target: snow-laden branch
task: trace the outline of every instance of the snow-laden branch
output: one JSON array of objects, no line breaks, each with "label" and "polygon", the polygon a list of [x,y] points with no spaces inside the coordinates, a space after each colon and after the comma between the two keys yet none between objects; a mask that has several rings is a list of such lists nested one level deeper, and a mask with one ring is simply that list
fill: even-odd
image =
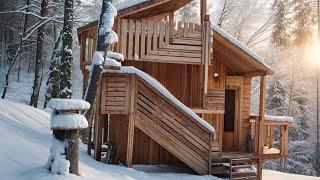
[{"label": "snow-laden branch", "polygon": [[21,13],[25,15],[31,15],[43,20],[48,20],[53,21],[59,23],[63,23],[63,21],[57,20],[56,17],[44,17],[35,13],[27,11],[13,10],[15,11],[8,11],[0,12],[0,14],[4,14],[17,13]]}]

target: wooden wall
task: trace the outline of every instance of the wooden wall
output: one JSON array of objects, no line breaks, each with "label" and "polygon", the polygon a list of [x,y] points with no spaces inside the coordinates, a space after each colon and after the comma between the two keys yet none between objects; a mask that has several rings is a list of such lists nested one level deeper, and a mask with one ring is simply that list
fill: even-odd
[{"label": "wooden wall", "polygon": [[[218,60],[218,59],[215,55],[211,62],[212,64],[213,65],[209,66],[208,77],[208,89],[225,89],[226,73],[227,68],[225,64]],[[222,141],[222,137],[221,134],[222,134],[221,130],[223,130],[223,125],[224,115],[222,114],[217,115],[213,114],[206,114],[208,115],[204,115],[204,119],[215,128],[217,135],[218,142],[220,146],[220,152],[222,151],[222,147],[221,145]],[[214,78],[214,74],[217,73],[218,73],[219,77],[216,81]]]},{"label": "wooden wall", "polygon": [[[202,103],[203,82],[202,81],[203,71],[201,66],[195,65],[168,64],[162,63],[157,63],[133,61],[125,61],[124,65],[129,66],[133,66],[147,73],[157,79],[162,84],[176,97],[187,106],[192,107],[200,107]],[[133,161],[134,164],[176,164],[181,162],[170,153],[138,129],[135,128],[134,140]],[[124,162],[126,157],[126,150],[128,119],[128,117],[123,115],[111,115],[110,120],[110,139],[120,146],[119,159]]]},{"label": "wooden wall", "polygon": [[[147,73],[155,78],[169,90],[172,94],[189,107],[202,107],[203,78],[203,67],[196,65],[167,64],[163,63],[142,62],[136,61],[125,61],[124,65],[129,66],[133,66]],[[170,153],[138,129],[135,129],[133,162],[135,164],[171,164],[182,163]],[[120,146],[119,159],[125,163],[126,151],[128,117],[124,115],[111,115],[110,128],[110,139]],[[243,87],[242,124],[240,150],[246,153],[247,149],[247,138],[249,134],[250,96],[251,98],[251,78],[245,77],[243,79]],[[234,73],[226,65],[217,58],[214,58],[210,67],[209,65],[209,78],[208,89],[226,89],[226,76]],[[217,135],[218,142],[220,145],[220,151],[222,151],[222,137],[224,114],[218,115],[206,114],[208,115],[204,115],[204,119],[215,128]],[[218,73],[219,75],[218,81],[213,78],[214,73]]]},{"label": "wooden wall", "polygon": [[243,80],[243,102],[242,121],[242,140],[240,146],[240,150],[244,152],[246,152],[248,148],[248,140],[247,140],[250,133],[250,114],[251,96],[251,82],[252,78],[250,77],[244,77]]}]

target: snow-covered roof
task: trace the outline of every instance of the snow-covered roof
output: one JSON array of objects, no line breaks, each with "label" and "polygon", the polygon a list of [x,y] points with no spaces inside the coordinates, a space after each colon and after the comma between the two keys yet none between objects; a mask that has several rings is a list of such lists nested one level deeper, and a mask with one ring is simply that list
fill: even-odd
[{"label": "snow-covered roof", "polygon": [[87,102],[81,99],[65,99],[53,98],[48,102],[47,107],[56,110],[88,110],[90,108],[90,104]]},{"label": "snow-covered roof", "polygon": [[155,79],[146,73],[134,67],[130,66],[124,66],[119,69],[121,70],[113,70],[107,69],[109,70],[104,70],[105,72],[120,73],[124,73],[135,74],[144,80],[148,83],[159,92],[164,96],[170,100],[172,102],[179,107],[185,112],[201,124],[207,129],[213,133],[215,133],[215,129],[208,123],[203,119],[201,118],[196,114],[189,108],[181,102],[175,97],[160,83]]},{"label": "snow-covered roof", "polygon": [[123,2],[115,3],[114,5],[118,11],[120,11],[128,8],[134,6],[138,5],[145,2],[150,1],[148,0],[124,0]]},{"label": "snow-covered roof", "polygon": [[54,129],[83,129],[88,127],[88,123],[86,118],[82,115],[80,114],[70,113],[66,113],[55,115],[53,111],[53,113],[51,119],[51,128]]},{"label": "snow-covered roof", "polygon": [[265,59],[259,55],[251,49],[249,48],[241,42],[226,32],[215,24],[216,23],[211,22],[211,26],[212,30],[220,35],[239,48],[255,59],[257,60],[269,69],[272,69],[265,63]]}]

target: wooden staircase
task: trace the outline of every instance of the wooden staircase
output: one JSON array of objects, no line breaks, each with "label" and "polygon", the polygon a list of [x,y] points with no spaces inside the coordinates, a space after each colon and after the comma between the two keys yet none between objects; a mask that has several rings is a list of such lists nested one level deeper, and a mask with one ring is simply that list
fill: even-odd
[{"label": "wooden staircase", "polygon": [[257,179],[257,175],[255,167],[252,165],[252,161],[251,158],[245,157],[240,157],[238,158],[230,158],[230,164],[229,168],[230,174],[230,179],[233,180],[255,180]]},{"label": "wooden staircase", "polygon": [[102,83],[101,101],[102,103],[101,112],[105,114],[130,114],[134,127],[139,129],[176,157],[187,165],[200,175],[211,174],[211,165],[212,157],[219,155],[219,145],[215,139],[214,131],[204,124],[202,119],[193,113],[190,113],[191,110],[186,106],[182,107],[180,102],[176,99],[157,81],[148,75],[130,66],[130,73],[111,70],[105,73]]}]

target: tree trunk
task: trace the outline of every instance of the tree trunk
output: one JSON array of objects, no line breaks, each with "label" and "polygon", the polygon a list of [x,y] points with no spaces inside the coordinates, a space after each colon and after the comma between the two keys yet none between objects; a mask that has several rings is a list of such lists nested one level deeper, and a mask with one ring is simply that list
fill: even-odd
[{"label": "tree trunk", "polygon": [[73,41],[72,37],[73,19],[73,4],[74,4],[73,0],[65,0],[64,15],[64,21],[63,34],[62,38],[63,44],[62,56],[60,66],[61,71],[60,90],[60,98],[71,98],[72,92],[71,85],[72,87],[72,78],[71,80],[72,72],[72,63],[73,59],[72,52],[72,45]]},{"label": "tree trunk", "polygon": [[[90,81],[86,90],[85,97],[85,101],[89,102],[91,105],[90,109],[85,113],[85,117],[87,118],[89,126],[87,127],[92,127],[93,107],[95,106],[93,106],[96,100],[96,96],[97,90],[98,89],[102,74],[103,70],[103,66],[101,65],[94,65],[92,70],[90,74]],[[106,46],[104,42],[106,35],[107,34],[103,33],[98,32],[97,47],[96,51],[106,51]],[[102,27],[103,15],[107,10],[107,6],[106,6],[108,2],[112,2],[112,0],[103,0],[102,9],[100,16],[99,27],[98,31],[103,28]],[[86,131],[84,130],[81,131],[82,138],[86,139],[86,136],[85,136],[88,131],[88,128]]]},{"label": "tree trunk", "polygon": [[20,52],[22,44],[21,44],[22,42],[21,40],[20,45],[12,61],[6,74],[5,80],[5,84],[2,96],[0,97],[3,99],[5,98],[6,94],[9,84],[9,76],[11,71],[13,67]]},{"label": "tree trunk", "polygon": [[[23,47],[24,43],[21,42],[22,46],[21,48],[19,62],[18,69],[17,82],[21,81],[20,80],[20,76],[21,66],[22,57]],[[24,16],[23,14],[23,19],[22,28],[23,30],[22,29],[22,34],[25,34],[27,28],[28,16],[26,13]],[[30,4],[30,0],[26,0],[26,5],[29,6]],[[28,13],[28,8],[26,10]],[[22,39],[21,40],[22,42]]]},{"label": "tree trunk", "polygon": [[[41,84],[43,63],[43,52],[44,40],[44,36],[45,26],[41,26],[38,30],[37,43],[37,49],[35,63],[35,74],[34,79],[33,90],[30,103],[31,106],[37,107]],[[48,10],[47,8],[48,4],[48,0],[42,0],[41,7],[41,16],[44,17],[48,15]]]}]

